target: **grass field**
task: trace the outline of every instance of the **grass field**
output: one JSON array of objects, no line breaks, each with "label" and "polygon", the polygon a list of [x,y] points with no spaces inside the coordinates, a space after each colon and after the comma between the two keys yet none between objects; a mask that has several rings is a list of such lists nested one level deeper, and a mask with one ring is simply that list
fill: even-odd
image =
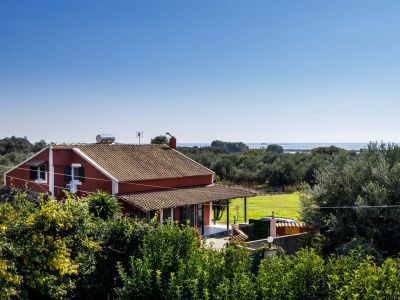
[{"label": "grass field", "polygon": [[[275,216],[295,219],[299,219],[299,206],[300,204],[299,193],[286,194],[277,194],[265,195],[247,198],[247,220],[251,218],[255,219],[271,215],[274,210]],[[244,202],[243,198],[231,199],[229,215],[230,223],[233,223],[235,216],[237,222],[244,222]],[[216,223],[226,224],[226,211],[225,211],[220,221]],[[296,207],[294,208],[275,208],[284,206],[287,207]]]}]

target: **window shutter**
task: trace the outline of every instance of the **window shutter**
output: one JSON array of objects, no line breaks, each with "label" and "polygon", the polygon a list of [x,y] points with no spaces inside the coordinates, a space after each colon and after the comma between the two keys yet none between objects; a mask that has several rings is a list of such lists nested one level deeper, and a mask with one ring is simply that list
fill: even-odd
[{"label": "window shutter", "polygon": [[32,180],[36,180],[37,178],[37,167],[32,167],[31,165],[30,170],[30,179]]},{"label": "window shutter", "polygon": [[84,167],[79,167],[78,176],[79,174],[79,181],[82,182],[85,180],[85,176]]},{"label": "window shutter", "polygon": [[72,178],[71,177],[72,170],[71,166],[65,166],[64,169],[64,177],[65,181],[70,182]]}]

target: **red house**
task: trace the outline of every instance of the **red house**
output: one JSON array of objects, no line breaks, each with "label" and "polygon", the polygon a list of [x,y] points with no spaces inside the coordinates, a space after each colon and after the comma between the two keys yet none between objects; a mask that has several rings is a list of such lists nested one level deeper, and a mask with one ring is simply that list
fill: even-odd
[{"label": "red house", "polygon": [[150,218],[156,211],[160,211],[160,222],[170,218],[180,221],[189,220],[194,224],[204,229],[204,225],[211,224],[212,212],[212,204],[224,200],[240,197],[255,196],[252,192],[214,184],[214,172],[194,161],[176,150],[176,139],[171,137],[169,145],[141,145],[106,143],[102,142],[94,144],[68,144],[52,145],[42,150],[4,174],[4,184],[18,188],[26,188],[40,192],[46,192],[59,199],[65,196],[64,190],[82,196],[100,190],[108,192],[122,203],[126,209],[140,216]]}]

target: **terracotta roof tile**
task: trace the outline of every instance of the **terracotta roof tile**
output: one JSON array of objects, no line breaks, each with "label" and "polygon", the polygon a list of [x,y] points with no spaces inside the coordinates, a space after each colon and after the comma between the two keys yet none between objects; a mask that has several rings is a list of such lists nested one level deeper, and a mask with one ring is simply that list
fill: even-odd
[{"label": "terracotta roof tile", "polygon": [[215,184],[213,185],[185,188],[161,190],[151,192],[147,192],[123,194],[118,194],[117,197],[122,200],[143,211],[148,211],[166,208],[195,204],[207,203],[213,201],[223,200],[248,196],[255,196],[256,194],[252,192],[240,189]]},{"label": "terracotta roof tile", "polygon": [[213,175],[212,171],[194,161],[177,151],[165,145],[143,145],[121,144],[77,144],[71,145],[65,144],[63,145],[52,145],[53,149],[57,150],[74,149],[78,149],[93,160],[105,170],[118,180],[122,182],[185,177],[194,176]]}]

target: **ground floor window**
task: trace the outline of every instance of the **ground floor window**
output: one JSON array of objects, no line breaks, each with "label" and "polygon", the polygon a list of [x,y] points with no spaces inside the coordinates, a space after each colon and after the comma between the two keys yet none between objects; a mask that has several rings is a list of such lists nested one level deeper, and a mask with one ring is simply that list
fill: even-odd
[{"label": "ground floor window", "polygon": [[162,220],[162,222],[166,222],[169,219],[173,219],[173,208],[165,208],[167,209],[163,209]]},{"label": "ground floor window", "polygon": [[181,210],[181,222],[185,222],[189,221],[191,226],[197,225],[198,226],[202,226],[203,222],[203,205],[201,204],[194,204],[196,205],[191,205],[182,207]]},{"label": "ground floor window", "polygon": [[197,207],[197,224],[199,227],[203,226],[203,206],[202,204],[198,204]]}]

